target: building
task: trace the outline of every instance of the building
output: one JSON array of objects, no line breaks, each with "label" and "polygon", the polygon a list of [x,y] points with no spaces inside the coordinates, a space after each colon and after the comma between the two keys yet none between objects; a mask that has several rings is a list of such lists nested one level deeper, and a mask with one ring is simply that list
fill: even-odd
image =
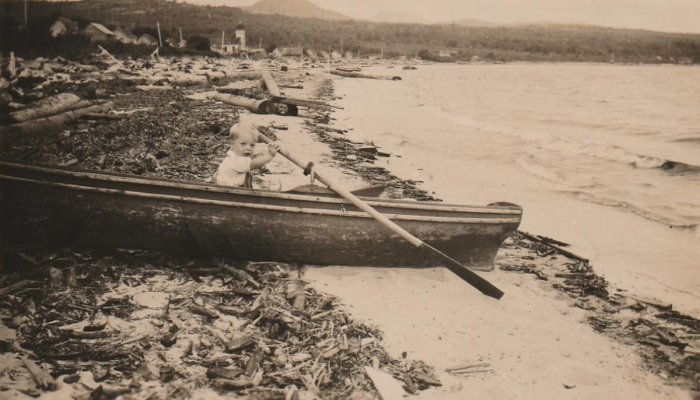
[{"label": "building", "polygon": [[458,50],[440,50],[437,55],[438,58],[443,60],[447,60],[458,55]]},{"label": "building", "polygon": [[280,52],[282,57],[291,58],[295,58],[302,59],[304,55],[303,48],[299,47],[283,47]]},{"label": "building", "polygon": [[145,33],[139,37],[137,41],[137,44],[148,45],[157,45],[158,43],[156,39],[151,35],[147,33]]},{"label": "building", "polygon": [[131,32],[123,28],[119,27],[113,30],[114,38],[120,42],[127,44],[134,44],[138,42],[138,38]]},{"label": "building", "polygon": [[245,29],[240,20],[239,22],[235,29],[235,38],[239,45],[238,51],[239,50],[245,50],[246,48],[246,44]]},{"label": "building", "polygon": [[333,60],[338,60],[342,59],[342,56],[339,51],[335,51],[335,50],[330,53],[330,58]]},{"label": "building", "polygon": [[55,38],[70,33],[74,33],[78,31],[78,26],[77,22],[76,22],[64,17],[60,17],[50,26],[49,31],[50,35]]},{"label": "building", "polygon": [[115,33],[110,30],[103,25],[98,23],[90,23],[83,31],[84,35],[88,36],[91,42],[93,42],[110,40],[115,38]]}]

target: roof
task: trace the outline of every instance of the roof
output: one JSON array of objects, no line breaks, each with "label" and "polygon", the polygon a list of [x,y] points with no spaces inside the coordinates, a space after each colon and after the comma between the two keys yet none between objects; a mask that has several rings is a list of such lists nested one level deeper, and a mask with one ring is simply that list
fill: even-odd
[{"label": "roof", "polygon": [[241,21],[239,19],[239,21],[236,27],[235,26],[235,30],[244,30],[245,28]]},{"label": "roof", "polygon": [[115,33],[110,30],[103,25],[98,23],[93,23],[95,22],[91,23],[90,23],[86,29],[86,30],[92,27],[103,33],[107,35],[114,35]]},{"label": "roof", "polygon": [[122,35],[125,37],[129,39],[134,39],[134,41],[137,37],[131,32],[123,28],[119,27],[112,32],[117,35]]}]

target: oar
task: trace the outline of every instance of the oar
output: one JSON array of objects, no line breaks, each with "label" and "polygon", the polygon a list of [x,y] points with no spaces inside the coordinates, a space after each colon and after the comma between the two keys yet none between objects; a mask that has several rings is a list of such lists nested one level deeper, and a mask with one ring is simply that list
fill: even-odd
[{"label": "oar", "polygon": [[[427,253],[443,261],[448,269],[486,295],[499,299],[505,294],[496,287],[454,259],[419,239],[393,222],[347,190],[342,187],[335,182],[316,172],[314,177],[334,191],[360,209],[371,215],[374,219],[400,236],[415,246],[423,250]],[[290,154],[286,150],[280,149],[279,153],[301,168],[306,168],[307,164]],[[271,139],[261,133],[259,136],[262,141],[268,144],[274,143]]]}]

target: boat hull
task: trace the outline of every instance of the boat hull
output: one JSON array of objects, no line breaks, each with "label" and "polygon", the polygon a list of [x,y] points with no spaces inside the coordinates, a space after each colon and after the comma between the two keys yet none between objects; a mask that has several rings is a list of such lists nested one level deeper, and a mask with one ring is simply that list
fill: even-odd
[{"label": "boat hull", "polygon": [[[243,260],[284,262],[329,265],[407,266],[423,267],[440,265],[439,261],[428,256],[343,199],[319,196],[239,189],[139,177],[0,162],[0,223],[2,248],[6,250],[72,248],[107,249],[122,248],[151,250],[197,257],[224,257]],[[490,270],[501,242],[520,224],[521,210],[517,207],[473,207],[432,203],[362,198],[408,231],[474,270]]]}]

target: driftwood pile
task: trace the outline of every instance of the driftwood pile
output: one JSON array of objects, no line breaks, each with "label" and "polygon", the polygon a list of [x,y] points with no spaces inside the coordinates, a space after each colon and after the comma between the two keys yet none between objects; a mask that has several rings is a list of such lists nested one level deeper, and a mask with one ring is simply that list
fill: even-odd
[{"label": "driftwood pile", "polygon": [[121,119],[126,115],[110,114],[106,113],[114,107],[110,101],[95,101],[83,100],[73,93],[62,93],[57,95],[44,98],[10,113],[9,118],[14,122],[0,130],[5,142],[15,140],[18,135],[38,135],[60,131],[67,124],[72,123],[81,118],[94,120],[105,119]]},{"label": "driftwood pile", "polygon": [[[406,359],[391,359],[380,345],[381,333],[348,317],[334,298],[310,289],[302,279],[300,270],[273,263],[228,264],[223,260],[178,260],[147,252],[121,252],[109,255],[80,254],[63,252],[54,254],[21,254],[9,261],[36,275],[37,271],[43,271],[41,282],[26,282],[21,286],[8,286],[0,298],[4,325],[16,331],[17,338],[1,342],[6,362],[5,373],[0,378],[0,387],[32,395],[70,386],[74,395],[95,398],[113,398],[120,394],[137,394],[140,399],[150,396],[184,398],[206,389],[253,398],[278,399],[293,398],[374,398],[389,383],[411,393],[440,384],[423,363]],[[31,373],[33,381],[7,378]],[[23,278],[16,273],[5,283]]]}]

